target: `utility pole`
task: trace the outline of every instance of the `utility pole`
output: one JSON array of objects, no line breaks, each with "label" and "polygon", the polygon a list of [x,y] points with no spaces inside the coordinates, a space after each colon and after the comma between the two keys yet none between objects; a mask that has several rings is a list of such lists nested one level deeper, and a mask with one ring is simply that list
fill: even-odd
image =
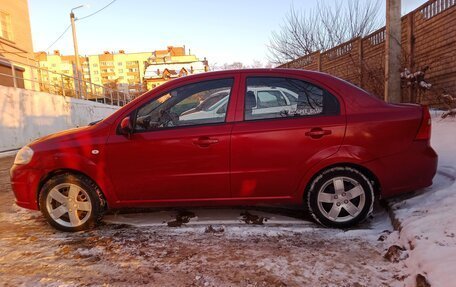
[{"label": "utility pole", "polygon": [[81,5],[71,9],[70,17],[72,29],[73,42],[74,46],[74,51],[76,70],[76,75],[77,85],[75,82],[75,87],[77,87],[76,91],[77,90],[81,96],[82,97],[81,87],[81,83],[82,75],[79,56],[78,50],[78,46],[76,33],[75,22],[75,16],[73,12],[76,9],[84,7],[84,5]]},{"label": "utility pole", "polygon": [[386,31],[385,54],[385,89],[384,98],[386,102],[397,103],[401,103],[401,82],[400,78],[401,58],[401,0],[386,0]]}]

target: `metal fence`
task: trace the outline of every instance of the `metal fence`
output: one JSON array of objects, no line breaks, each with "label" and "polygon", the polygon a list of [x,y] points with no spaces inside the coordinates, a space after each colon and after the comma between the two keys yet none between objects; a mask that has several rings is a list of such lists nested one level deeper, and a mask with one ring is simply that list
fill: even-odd
[{"label": "metal fence", "polygon": [[133,99],[129,91],[125,92],[105,86],[99,85],[83,79],[55,72],[49,70],[15,61],[7,60],[7,62],[1,61],[4,63],[0,72],[0,84],[12,86],[18,88],[22,88],[30,90],[43,92],[98,102],[111,105],[122,106]]}]

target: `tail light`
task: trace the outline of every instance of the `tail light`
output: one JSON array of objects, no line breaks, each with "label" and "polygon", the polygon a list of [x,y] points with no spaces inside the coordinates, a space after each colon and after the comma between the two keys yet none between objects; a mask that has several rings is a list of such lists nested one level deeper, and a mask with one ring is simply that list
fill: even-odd
[{"label": "tail light", "polygon": [[415,138],[415,140],[430,140],[431,134],[431,118],[429,110],[430,109],[426,106],[422,106],[422,118],[419,130]]}]

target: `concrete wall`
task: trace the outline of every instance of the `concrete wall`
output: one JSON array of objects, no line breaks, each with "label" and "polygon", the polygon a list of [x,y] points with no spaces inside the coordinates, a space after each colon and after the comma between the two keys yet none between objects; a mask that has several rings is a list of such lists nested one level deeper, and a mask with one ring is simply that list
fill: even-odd
[{"label": "concrete wall", "polygon": [[98,103],[89,101],[21,89],[9,87],[0,86],[0,152],[7,150],[20,148],[35,139],[58,131],[85,125],[89,123],[106,117],[114,112],[118,107]]}]

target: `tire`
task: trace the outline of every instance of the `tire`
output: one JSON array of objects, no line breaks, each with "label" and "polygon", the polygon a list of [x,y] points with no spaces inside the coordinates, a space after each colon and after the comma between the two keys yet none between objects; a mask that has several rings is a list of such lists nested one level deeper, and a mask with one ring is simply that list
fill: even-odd
[{"label": "tire", "polygon": [[49,224],[55,228],[62,231],[72,232],[86,230],[95,227],[102,217],[105,209],[105,201],[99,188],[93,181],[86,177],[69,173],[54,176],[45,183],[41,189],[39,196],[39,201],[40,209]]},{"label": "tire", "polygon": [[373,187],[369,179],[356,169],[349,167],[334,167],[321,172],[312,182],[306,194],[305,203],[310,214],[317,222],[326,227],[343,228],[351,227],[365,220],[373,211],[374,196]]}]

